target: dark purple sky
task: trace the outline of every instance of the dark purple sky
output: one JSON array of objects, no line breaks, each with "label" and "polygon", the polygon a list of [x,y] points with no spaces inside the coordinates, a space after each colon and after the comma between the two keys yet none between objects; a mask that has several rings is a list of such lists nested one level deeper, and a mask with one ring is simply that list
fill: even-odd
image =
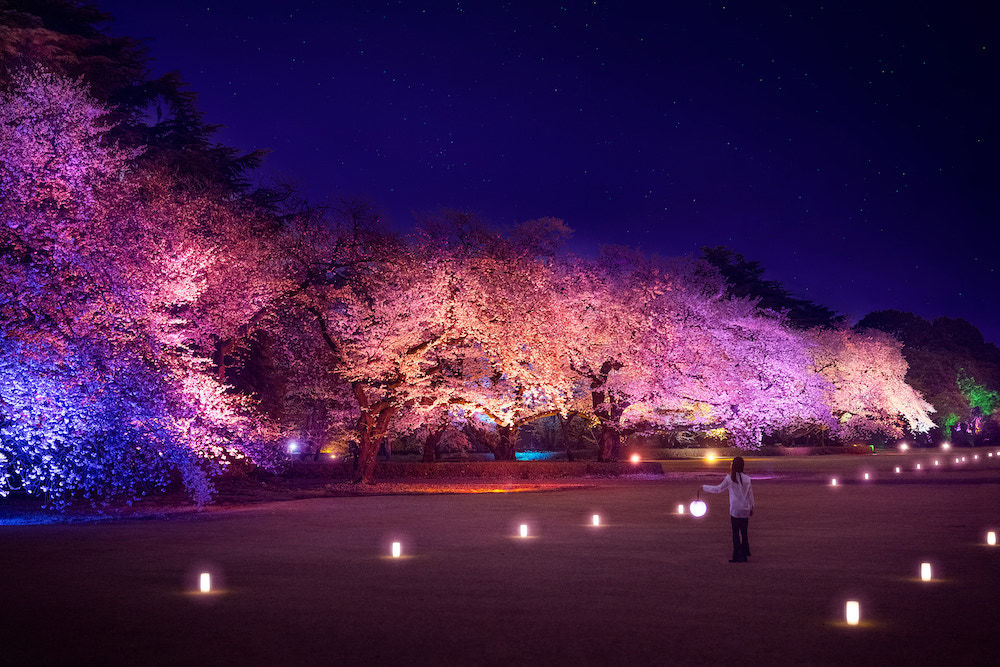
[{"label": "dark purple sky", "polygon": [[760,262],[792,291],[857,318],[874,309],[897,308],[927,316],[964,316],[1000,343],[1000,249],[997,148],[998,24],[982,3],[908,2],[667,2],[643,3],[421,2],[99,1],[115,18],[111,32],[147,39],[157,73],[177,69],[198,94],[209,121],[225,125],[219,140],[243,149],[270,148],[265,174],[293,181],[314,201],[357,195],[372,199],[398,228],[407,228],[416,212],[448,207],[473,210],[500,224],[547,215],[564,218],[577,231],[574,247],[588,252],[601,243],[621,243],[668,255],[695,254],[699,246],[724,244]]}]

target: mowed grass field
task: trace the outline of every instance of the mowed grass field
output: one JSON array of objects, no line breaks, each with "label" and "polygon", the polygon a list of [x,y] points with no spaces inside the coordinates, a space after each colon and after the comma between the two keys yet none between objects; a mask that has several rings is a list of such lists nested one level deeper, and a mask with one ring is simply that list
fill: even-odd
[{"label": "mowed grass field", "polygon": [[[1000,460],[973,461],[967,449],[968,463],[954,466],[939,454],[748,460],[759,508],[750,523],[751,563],[731,564],[727,497],[705,495],[710,511],[701,519],[675,513],[677,504],[691,502],[701,482],[718,482],[729,463],[669,462],[667,479],[595,481],[586,488],[562,491],[312,499],[162,519],[28,526],[0,526],[0,664],[246,665],[429,664],[997,664],[1000,645],[1000,548],[985,545],[986,530],[1000,530]],[[843,622],[847,599],[860,600],[862,620],[855,628]],[[205,596],[195,592],[199,571],[211,571],[217,590]],[[945,469],[916,474],[912,468],[937,456]],[[933,563],[934,581],[919,582],[919,563]],[[402,542],[403,558],[388,558],[392,541]],[[529,538],[517,537],[519,524],[529,524]],[[602,526],[590,526],[592,514],[601,514]],[[835,489],[826,482],[834,474],[842,480]]]}]

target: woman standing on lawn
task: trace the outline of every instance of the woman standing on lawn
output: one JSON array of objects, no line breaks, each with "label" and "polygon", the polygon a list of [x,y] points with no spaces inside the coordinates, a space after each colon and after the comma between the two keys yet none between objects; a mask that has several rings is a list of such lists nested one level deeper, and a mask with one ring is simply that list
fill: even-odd
[{"label": "woman standing on lawn", "polygon": [[737,455],[732,461],[731,471],[719,485],[703,485],[703,490],[712,493],[720,493],[727,489],[729,492],[733,547],[733,556],[729,562],[746,562],[750,552],[747,533],[749,517],[753,515],[755,504],[750,478],[743,473],[744,467],[744,459]]}]

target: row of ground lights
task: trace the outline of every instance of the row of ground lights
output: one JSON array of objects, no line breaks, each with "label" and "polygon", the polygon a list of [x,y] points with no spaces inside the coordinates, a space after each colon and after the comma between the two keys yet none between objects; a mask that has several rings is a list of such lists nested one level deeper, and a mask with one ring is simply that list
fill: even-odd
[{"label": "row of ground lights", "polygon": [[[954,463],[959,465],[968,462],[968,458],[963,456],[954,458]],[[839,482],[838,478],[834,477],[830,479],[830,486],[838,486]],[[871,474],[866,471],[863,475],[863,479],[866,481],[871,481]],[[901,466],[895,466],[893,470],[895,474],[901,474],[902,470]],[[939,467],[941,462],[940,459],[933,459],[933,467]],[[917,463],[913,470],[923,470],[922,463]],[[975,462],[980,460],[979,454],[973,455],[972,460]],[[989,452],[987,457],[994,458],[994,452]],[[1000,451],[996,452],[997,457],[1000,457]]]},{"label": "row of ground lights", "polygon": [[[860,603],[856,600],[848,600],[845,606],[845,618],[848,625],[858,625],[860,621]],[[919,576],[921,581],[926,582],[932,581],[932,567],[930,563],[923,561],[920,565]],[[986,543],[990,546],[997,546],[997,535],[995,531],[989,531],[986,536]]]},{"label": "row of ground lights", "polygon": [[[860,602],[855,600],[848,600],[845,606],[845,618],[848,625],[857,625],[860,621]],[[922,562],[920,566],[920,580],[926,582],[932,581],[932,565],[927,562]],[[986,545],[997,546],[997,535],[995,531],[988,531],[986,535]],[[953,461],[957,464],[966,462],[966,457],[956,457]],[[946,442],[941,445],[942,450],[947,451],[952,447]],[[902,443],[899,447],[901,451],[905,451],[909,448],[906,443]],[[894,473],[901,474],[901,466],[894,466]],[[832,478],[830,484],[835,487],[838,482],[836,478]],[[864,476],[865,481],[870,479],[870,474],[866,472]],[[994,458],[994,452],[989,452],[987,457]],[[938,466],[940,460],[934,460],[933,465]],[[915,469],[921,470],[921,464],[917,463]],[[974,455],[973,460],[978,461],[980,456]],[[996,451],[996,455],[1000,457],[1000,451]]]},{"label": "row of ground lights", "polygon": [[[710,463],[715,462],[718,458],[715,453],[709,452],[704,456],[704,460]],[[629,457],[630,463],[637,464],[641,462],[641,456],[637,453],[634,453]],[[899,445],[899,450],[904,452],[909,450],[909,446],[906,442]],[[950,443],[941,443],[941,449],[948,452],[951,448]],[[988,457],[993,458],[995,453],[989,452]],[[973,456],[973,460],[979,460],[978,454]],[[961,457],[961,462],[966,462],[966,457]],[[996,455],[1000,458],[1000,451],[996,451]],[[956,458],[954,462],[958,463],[960,459]],[[934,465],[939,465],[936,461]]]},{"label": "row of ground lights", "polygon": [[[860,621],[860,608],[859,601],[847,601],[846,610],[846,617],[848,624],[855,625]],[[210,572],[201,572],[199,578],[199,591],[204,594],[211,593],[212,589]],[[920,564],[920,580],[925,581],[932,581],[932,571],[930,563],[924,562]],[[690,510],[693,515],[702,516],[705,512],[705,502],[697,500],[691,503]],[[391,558],[402,558],[402,542],[394,541],[391,545]],[[989,531],[986,535],[986,544],[990,546],[997,546],[997,532]],[[529,537],[529,524],[519,524],[519,537],[524,538]],[[591,525],[596,527],[602,525],[600,515],[594,514],[591,518]],[[684,506],[678,505],[678,514],[684,514]]]}]

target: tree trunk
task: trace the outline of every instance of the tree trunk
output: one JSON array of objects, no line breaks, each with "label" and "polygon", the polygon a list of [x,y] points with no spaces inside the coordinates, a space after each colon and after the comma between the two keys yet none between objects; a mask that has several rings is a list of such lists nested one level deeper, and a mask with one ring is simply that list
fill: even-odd
[{"label": "tree trunk", "polygon": [[380,403],[370,408],[363,409],[358,424],[359,464],[355,476],[354,483],[373,483],[375,467],[380,443],[385,436],[390,422],[397,409],[384,403]]},{"label": "tree trunk", "polygon": [[620,436],[616,428],[606,424],[602,424],[598,452],[598,461],[603,462],[612,461],[617,455],[620,444]]},{"label": "tree trunk", "polygon": [[230,340],[223,341],[218,344],[215,353],[215,360],[217,367],[217,378],[220,383],[225,384],[227,380],[227,373],[226,356],[232,353],[234,346],[234,342],[231,338]]},{"label": "tree trunk", "polygon": [[574,456],[570,447],[569,426],[571,425],[574,414],[570,414],[569,418],[565,418],[561,415],[558,415],[560,426],[560,438],[562,446],[565,451],[567,457],[567,461],[571,462],[574,460]]},{"label": "tree trunk", "polygon": [[362,482],[371,483],[374,475],[374,470],[377,460],[378,445],[377,444],[378,440],[372,437],[371,429],[363,425],[359,429],[359,444],[358,465],[356,469],[354,483],[360,483]]},{"label": "tree trunk", "polygon": [[497,427],[498,442],[493,452],[495,461],[511,461],[515,460],[515,446],[517,431],[516,427]]},{"label": "tree trunk", "polygon": [[437,459],[437,446],[441,439],[444,433],[444,428],[436,430],[429,430],[427,438],[425,440],[423,450],[423,462],[435,462]]}]

